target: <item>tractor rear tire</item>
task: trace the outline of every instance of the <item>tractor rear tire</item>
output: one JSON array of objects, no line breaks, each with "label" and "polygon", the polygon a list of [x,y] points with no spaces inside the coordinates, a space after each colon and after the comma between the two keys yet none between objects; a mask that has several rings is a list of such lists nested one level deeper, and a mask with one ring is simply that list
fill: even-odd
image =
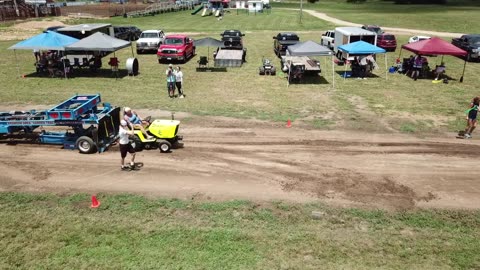
[{"label": "tractor rear tire", "polygon": [[96,152],[97,148],[92,138],[91,138],[87,136],[80,136],[76,141],[76,147],[79,151],[80,153],[85,154],[90,154]]},{"label": "tractor rear tire", "polygon": [[262,66],[259,70],[259,75],[265,75],[265,68],[263,67]]},{"label": "tractor rear tire", "polygon": [[170,152],[172,147],[171,143],[165,140],[163,140],[158,143],[158,147],[161,153],[166,153]]},{"label": "tractor rear tire", "polygon": [[275,76],[276,75],[276,71],[275,67],[272,67],[270,75]]}]

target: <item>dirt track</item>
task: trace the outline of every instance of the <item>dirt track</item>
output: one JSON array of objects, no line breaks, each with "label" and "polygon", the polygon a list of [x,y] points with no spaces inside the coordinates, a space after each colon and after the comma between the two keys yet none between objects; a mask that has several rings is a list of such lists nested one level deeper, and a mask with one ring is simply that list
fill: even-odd
[{"label": "dirt track", "polygon": [[289,129],[279,124],[223,118],[194,118],[181,126],[181,130],[185,137],[185,148],[176,150],[168,154],[161,154],[156,150],[139,152],[137,161],[145,163],[141,171],[131,172],[120,171],[119,154],[116,146],[102,154],[82,155],[74,151],[63,150],[56,146],[21,144],[16,145],[0,144],[0,191],[65,192],[128,192],[141,194],[212,200],[225,199],[282,200],[298,202],[305,202],[318,200],[337,205],[376,207],[391,209],[408,209],[417,207],[466,208],[480,208],[480,183],[474,170],[478,164],[477,157],[480,150],[480,142],[475,140],[458,140],[453,137],[419,139],[411,136],[306,130],[295,126]]}]

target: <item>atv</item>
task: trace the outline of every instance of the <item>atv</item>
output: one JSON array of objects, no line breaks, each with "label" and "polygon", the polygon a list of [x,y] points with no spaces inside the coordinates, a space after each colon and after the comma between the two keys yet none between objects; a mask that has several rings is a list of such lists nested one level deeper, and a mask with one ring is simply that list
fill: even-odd
[{"label": "atv", "polygon": [[262,65],[263,66],[259,67],[259,75],[270,75],[274,76],[276,74],[276,70],[274,66],[272,65],[270,60],[268,59],[262,59]]},{"label": "atv", "polygon": [[150,117],[145,118],[149,124],[145,129],[148,134],[154,137],[151,139],[146,139],[144,135],[141,130],[137,129],[134,130],[134,135],[132,138],[132,145],[136,151],[140,151],[144,149],[148,150],[157,148],[163,153],[167,153],[171,151],[171,149],[183,148],[183,136],[177,135],[180,123],[178,120],[174,120],[172,114],[172,120],[155,120],[152,122],[150,122]]}]

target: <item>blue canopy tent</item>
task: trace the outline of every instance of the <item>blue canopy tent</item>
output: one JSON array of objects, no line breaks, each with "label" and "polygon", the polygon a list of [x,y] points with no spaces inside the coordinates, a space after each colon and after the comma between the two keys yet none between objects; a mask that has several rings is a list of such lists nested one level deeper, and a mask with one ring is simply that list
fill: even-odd
[{"label": "blue canopy tent", "polygon": [[19,50],[31,50],[35,49],[42,50],[49,50],[64,51],[66,46],[74,43],[78,41],[78,39],[51,31],[47,31],[43,33],[38,35],[37,35],[25,40],[18,43],[8,48],[8,49]]},{"label": "blue canopy tent", "polygon": [[[64,51],[66,46],[74,43],[78,41],[78,39],[51,31],[47,31],[20,42],[8,48],[9,49],[13,49],[14,51],[19,50],[47,50]],[[17,61],[16,55],[15,51],[15,58]],[[17,63],[17,69],[19,68]]]},{"label": "blue canopy tent", "polygon": [[[358,41],[351,43],[342,45],[338,47],[339,50],[348,54],[349,55],[364,55],[375,54],[384,53],[385,55],[385,62],[386,80],[387,78],[387,57],[386,52],[387,51],[382,48],[376,46],[364,41]],[[346,69],[345,72],[344,79],[346,76]]]}]

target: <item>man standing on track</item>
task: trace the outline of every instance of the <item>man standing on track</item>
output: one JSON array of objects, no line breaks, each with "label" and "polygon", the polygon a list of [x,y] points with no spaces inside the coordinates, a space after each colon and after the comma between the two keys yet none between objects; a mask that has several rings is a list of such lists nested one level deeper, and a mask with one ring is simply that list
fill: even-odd
[{"label": "man standing on track", "polygon": [[[128,129],[128,126],[126,121],[125,120],[121,120],[121,124],[119,130],[119,142],[121,157],[121,170],[126,171],[127,171],[131,170],[135,168],[135,162],[134,164],[135,156],[135,151],[131,144],[130,145],[129,137],[130,135],[134,135],[134,132]],[[130,166],[125,166],[125,159],[127,155],[127,152],[131,154],[131,157]]]}]

